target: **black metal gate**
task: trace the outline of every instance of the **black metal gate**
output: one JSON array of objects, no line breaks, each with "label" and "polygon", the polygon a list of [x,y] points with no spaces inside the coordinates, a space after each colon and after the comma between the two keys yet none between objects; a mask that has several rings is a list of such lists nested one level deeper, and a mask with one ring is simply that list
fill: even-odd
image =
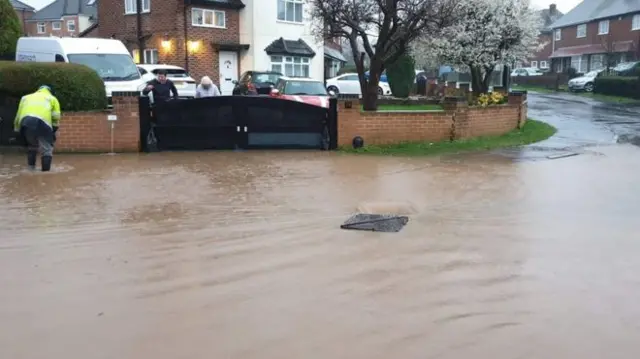
[{"label": "black metal gate", "polygon": [[[141,132],[144,137],[143,143],[147,143],[147,135],[151,126],[156,137],[158,150],[183,150],[280,148],[333,149],[337,148],[337,104],[335,99],[330,99],[330,109],[294,101],[261,96],[220,96],[197,99],[177,100],[157,104],[153,110],[153,116],[149,119],[151,125],[141,116]],[[142,108],[147,106],[147,101],[141,97],[141,115],[145,112]]]}]

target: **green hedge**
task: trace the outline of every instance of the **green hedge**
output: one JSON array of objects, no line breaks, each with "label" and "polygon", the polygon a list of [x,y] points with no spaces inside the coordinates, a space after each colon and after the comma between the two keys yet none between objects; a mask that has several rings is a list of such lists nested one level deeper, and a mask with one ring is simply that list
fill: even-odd
[{"label": "green hedge", "polygon": [[0,92],[9,96],[20,97],[35,91],[42,85],[47,85],[51,86],[60,102],[63,111],[81,111],[105,109],[107,104],[104,82],[93,69],[83,65],[64,63],[45,63],[0,61]]},{"label": "green hedge", "polygon": [[634,77],[608,76],[606,77],[600,77],[596,78],[594,92],[600,94],[631,98],[640,99],[640,77]]},{"label": "green hedge", "polygon": [[408,98],[414,85],[416,76],[415,73],[415,62],[413,58],[410,54],[403,54],[393,63],[387,65],[387,77],[393,96],[400,98]]}]

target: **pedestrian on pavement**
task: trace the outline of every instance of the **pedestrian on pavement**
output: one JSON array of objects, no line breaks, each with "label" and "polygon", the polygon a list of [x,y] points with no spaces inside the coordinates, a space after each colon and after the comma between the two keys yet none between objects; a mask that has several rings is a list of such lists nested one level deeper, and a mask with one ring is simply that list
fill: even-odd
[{"label": "pedestrian on pavement", "polygon": [[218,88],[212,81],[208,76],[203,76],[201,81],[196,90],[196,98],[212,97],[216,96],[220,96],[221,94]]},{"label": "pedestrian on pavement", "polygon": [[151,92],[153,95],[153,102],[156,103],[167,101],[172,98],[177,99],[178,97],[178,92],[175,86],[171,80],[167,79],[167,72],[164,70],[159,70],[157,74],[157,78],[148,82],[146,87],[143,91],[143,95],[147,95]]},{"label": "pedestrian on pavement", "polygon": [[28,151],[27,159],[28,165],[31,169],[35,169],[37,156],[39,150],[41,155],[41,168],[43,172],[50,171],[52,162],[53,150],[61,116],[60,105],[58,99],[54,96],[50,87],[42,84],[36,92],[22,97],[14,122],[14,131],[19,132],[27,145]]}]

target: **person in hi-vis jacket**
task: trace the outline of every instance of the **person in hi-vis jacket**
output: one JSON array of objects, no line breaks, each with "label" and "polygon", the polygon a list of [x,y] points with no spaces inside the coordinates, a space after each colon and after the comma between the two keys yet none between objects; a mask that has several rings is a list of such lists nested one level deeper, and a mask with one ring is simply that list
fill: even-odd
[{"label": "person in hi-vis jacket", "polygon": [[61,115],[60,105],[58,100],[53,94],[50,86],[42,85],[36,92],[22,97],[14,122],[14,131],[18,132],[23,138],[28,147],[27,158],[28,166],[33,169],[35,168],[38,151],[40,151],[41,157],[41,167],[42,171],[49,171],[51,168],[53,151]]}]

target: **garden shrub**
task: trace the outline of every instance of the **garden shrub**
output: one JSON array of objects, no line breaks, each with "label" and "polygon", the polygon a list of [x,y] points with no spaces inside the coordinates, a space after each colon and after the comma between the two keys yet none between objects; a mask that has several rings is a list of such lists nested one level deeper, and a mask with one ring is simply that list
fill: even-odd
[{"label": "garden shrub", "polygon": [[499,92],[493,92],[486,94],[482,94],[478,97],[477,101],[477,105],[483,107],[487,107],[493,105],[498,105],[506,103],[508,99],[505,95]]},{"label": "garden shrub", "polygon": [[386,73],[389,85],[393,96],[400,98],[408,98],[415,82],[415,61],[410,54],[403,54],[393,63],[386,65],[387,69]]},{"label": "garden shrub", "polygon": [[636,77],[608,76],[601,77],[596,77],[594,92],[600,94],[631,98],[640,99],[640,78]]},{"label": "garden shrub", "polygon": [[17,42],[22,33],[20,22],[17,15],[9,1],[10,0],[0,0],[0,59],[7,59],[12,58],[15,54]]},{"label": "garden shrub", "polygon": [[84,65],[65,63],[12,62],[0,62],[0,92],[5,95],[18,98],[35,91],[42,85],[47,85],[51,86],[60,102],[63,111],[81,111],[105,109],[107,104],[104,82],[94,70]]}]

